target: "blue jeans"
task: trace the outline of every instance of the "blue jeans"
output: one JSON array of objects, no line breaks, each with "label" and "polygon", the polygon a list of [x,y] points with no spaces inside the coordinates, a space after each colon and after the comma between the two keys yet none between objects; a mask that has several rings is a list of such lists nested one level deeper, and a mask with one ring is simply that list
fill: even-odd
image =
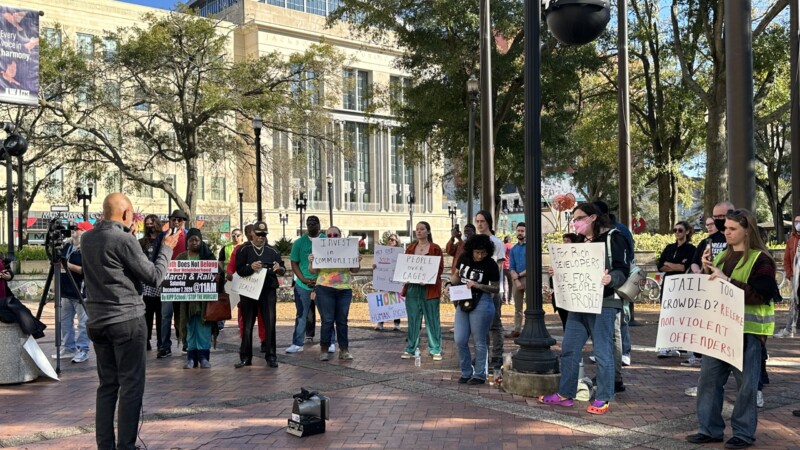
[{"label": "blue jeans", "polygon": [[[61,325],[62,347],[67,350],[74,352],[78,350],[89,352],[89,340],[86,329],[86,322],[88,317],[83,306],[78,299],[62,297],[61,308]],[[74,318],[77,313],[78,319],[78,333],[77,342],[75,339],[75,331]]]},{"label": "blue jeans", "polygon": [[570,312],[567,319],[562,344],[561,367],[562,371],[558,393],[565,397],[574,398],[577,393],[578,374],[583,348],[590,335],[592,338],[594,355],[596,359],[597,391],[595,396],[596,400],[605,401],[612,401],[614,397],[614,340],[616,315],[621,310],[617,308],[603,307],[600,314]]},{"label": "blue jeans", "polygon": [[317,306],[319,310],[321,318],[321,347],[326,350],[331,344],[335,326],[336,335],[341,349],[348,349],[349,344],[348,335],[348,322],[349,310],[352,298],[352,289],[337,289],[325,286],[318,286],[315,289]]},{"label": "blue jeans", "polygon": [[[161,331],[162,341],[161,350],[171,350],[172,343],[171,339],[172,323],[174,308],[173,302],[169,301],[170,302],[161,302]],[[177,336],[177,329],[176,334]]]},{"label": "blue jeans", "polygon": [[706,355],[702,359],[700,377],[698,385],[696,410],[699,424],[699,432],[715,438],[722,438],[724,433],[725,425],[722,414],[724,387],[730,374],[733,373],[738,388],[737,395],[731,419],[731,424],[733,435],[749,443],[754,442],[757,423],[756,393],[761,373],[761,359],[762,345],[757,336],[750,334],[744,334],[743,372],[738,370],[727,363]]},{"label": "blue jeans", "polygon": [[[458,352],[462,378],[476,378],[484,380],[487,378],[487,365],[488,355],[487,334],[495,313],[495,308],[492,295],[483,292],[474,310],[469,313],[464,312],[457,306],[455,313],[455,333],[454,338]],[[472,357],[469,347],[469,339],[472,335],[475,351],[475,366],[472,365]]]},{"label": "blue jeans", "polygon": [[302,288],[297,284],[294,285],[294,295],[296,310],[296,314],[295,329],[293,335],[293,345],[302,347],[304,344],[306,325],[311,302],[311,295],[312,291]]},{"label": "blue jeans", "polygon": [[630,320],[630,302],[624,301],[622,312],[622,320],[620,326],[621,335],[622,339],[622,354],[630,354],[632,348],[631,344],[629,328],[628,324]]}]

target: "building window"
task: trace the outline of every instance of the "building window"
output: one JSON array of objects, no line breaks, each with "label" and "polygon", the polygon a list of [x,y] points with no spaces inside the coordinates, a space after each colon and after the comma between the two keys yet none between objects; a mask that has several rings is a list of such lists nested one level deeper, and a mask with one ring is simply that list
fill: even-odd
[{"label": "building window", "polygon": [[139,88],[135,88],[134,99],[134,103],[133,108],[137,111],[143,111],[145,112],[150,110],[150,103],[146,102],[146,98],[143,91]]},{"label": "building window", "polygon": [[103,90],[103,94],[105,98],[105,101],[111,104],[116,107],[120,107],[120,89],[119,84],[115,81],[108,81],[104,83]]},{"label": "building window", "polygon": [[43,28],[43,35],[45,38],[45,40],[50,46],[58,48],[61,47],[62,42],[62,38],[61,31],[57,29],[51,28]]},{"label": "building window", "polygon": [[369,72],[352,69],[343,69],[342,75],[343,83],[343,108],[351,110],[365,111],[369,105],[371,94],[371,87],[369,81]]},{"label": "building window", "polygon": [[394,197],[394,204],[403,204],[403,199],[404,195],[403,188],[403,176],[404,170],[403,161],[398,151],[402,148],[402,140],[400,136],[392,134],[390,141],[390,166],[391,176],[390,174],[391,183],[395,185],[396,189],[392,194]]},{"label": "building window", "polygon": [[322,16],[326,16],[326,0],[307,0],[307,12],[313,14]]},{"label": "building window", "polygon": [[226,194],[225,177],[212,177],[211,200],[226,201]]},{"label": "building window", "polygon": [[76,99],[78,105],[82,105],[84,106],[89,104],[90,98],[90,87],[86,84],[82,84],[78,89],[76,93]]},{"label": "building window", "polygon": [[309,195],[309,199],[313,201],[322,201],[322,186],[323,180],[321,164],[322,158],[322,146],[318,140],[314,139],[310,143],[310,150],[307,155],[308,161]]},{"label": "building window", "polygon": [[205,200],[205,184],[204,175],[203,177],[202,175],[197,177],[197,194],[198,200]]},{"label": "building window", "polygon": [[294,67],[292,77],[293,81],[291,83],[290,88],[293,98],[297,102],[304,103],[306,102],[311,105],[317,105],[321,97],[321,83],[319,83],[313,71],[303,71],[298,67]]},{"label": "building window", "polygon": [[103,38],[103,57],[105,61],[110,61],[116,56],[117,52],[117,44],[116,40],[109,38]]},{"label": "building window", "polygon": [[286,8],[295,10],[300,11],[305,11],[305,9],[304,0],[286,0]]},{"label": "building window", "polygon": [[390,110],[392,115],[399,115],[401,108],[407,104],[407,93],[411,86],[411,79],[397,76],[392,76],[390,79]]},{"label": "building window", "polygon": [[371,198],[370,171],[370,153],[369,138],[366,124],[361,123],[347,122],[345,125],[345,140],[352,150],[351,156],[345,160],[345,178],[346,186],[352,188],[346,196],[346,201],[353,203],[359,202],[369,203]]},{"label": "building window", "polygon": [[[139,197],[146,198],[153,198],[153,187],[148,185],[144,183],[140,183],[140,186],[137,192]],[[149,180],[153,180],[153,176],[151,172],[144,174],[144,179]]]},{"label": "building window", "polygon": [[85,58],[92,58],[94,55],[94,35],[89,34],[77,33],[77,48],[78,54]]}]

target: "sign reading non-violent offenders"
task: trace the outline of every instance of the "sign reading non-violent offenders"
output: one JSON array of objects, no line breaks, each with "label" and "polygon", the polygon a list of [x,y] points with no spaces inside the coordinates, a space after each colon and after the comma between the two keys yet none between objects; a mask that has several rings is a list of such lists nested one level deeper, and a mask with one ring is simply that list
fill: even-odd
[{"label": "sign reading non-violent offenders", "polygon": [[579,244],[549,244],[548,248],[554,273],[553,278],[555,300],[557,307],[574,312],[599,314],[602,309],[603,294],[604,286],[600,283],[605,269],[605,243],[581,243]]},{"label": "sign reading non-violent offenders", "polygon": [[404,253],[403,247],[395,247],[376,245],[374,252],[373,286],[376,290],[384,292],[401,292],[405,283],[396,282],[392,280],[395,270],[398,256]]},{"label": "sign reading non-violent offenders", "polygon": [[441,258],[441,256],[413,255],[414,254],[400,254],[397,258],[397,262],[392,280],[394,281],[404,283],[421,284],[426,285],[435,284],[438,275]]},{"label": "sign reading non-violent offenders", "polygon": [[656,346],[658,350],[682,350],[696,352],[724,361],[742,371],[743,359],[744,291],[730,283],[719,279],[709,280],[708,274],[686,274],[670,276],[664,282]]},{"label": "sign reading non-violent offenders", "polygon": [[395,292],[381,292],[377,293],[371,293],[367,295],[368,307],[369,307],[370,319],[372,323],[385,322],[403,318],[407,316],[404,297]]},{"label": "sign reading non-violent offenders", "polygon": [[214,279],[219,267],[218,262],[214,260],[172,260],[169,264],[168,273],[162,285],[161,301],[218,301],[217,284]]},{"label": "sign reading non-violent offenders", "polygon": [[26,105],[37,105],[39,89],[39,11],[0,6],[0,103],[8,103]]},{"label": "sign reading non-violent offenders", "polygon": [[336,268],[356,268],[360,267],[358,245],[359,238],[325,238],[323,239],[312,239],[312,254],[314,258],[313,265],[313,269]]}]

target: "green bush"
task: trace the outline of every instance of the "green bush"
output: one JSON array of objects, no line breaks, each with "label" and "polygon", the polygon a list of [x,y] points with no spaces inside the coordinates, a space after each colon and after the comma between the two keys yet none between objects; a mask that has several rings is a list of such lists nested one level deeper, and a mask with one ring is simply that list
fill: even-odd
[{"label": "green bush", "polygon": [[274,246],[281,256],[286,256],[290,255],[293,244],[292,239],[282,238],[274,242]]},{"label": "green bush", "polygon": [[[47,255],[46,255],[44,246],[38,245],[25,245],[20,252],[20,250],[15,251],[15,255],[17,260],[24,261],[43,260],[47,260]],[[4,256],[8,249],[6,244],[2,244],[4,245],[0,245],[0,251]]]}]

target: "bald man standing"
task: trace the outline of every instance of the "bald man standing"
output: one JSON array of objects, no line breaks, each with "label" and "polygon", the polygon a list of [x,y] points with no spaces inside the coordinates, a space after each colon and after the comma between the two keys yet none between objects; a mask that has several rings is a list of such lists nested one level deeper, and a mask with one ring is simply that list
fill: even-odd
[{"label": "bald man standing", "polygon": [[[134,220],[134,211],[131,202],[123,193],[112,193],[106,197],[103,203],[104,220],[82,236],[83,270],[87,296],[85,307],[88,316],[87,333],[93,343],[96,355],[99,384],[96,395],[96,440],[98,449],[134,449],[136,440],[145,383],[145,362],[147,331],[144,315],[145,307],[142,297],[141,283],[157,287],[164,281],[173,249],[177,242],[177,235],[165,236],[154,263],[148,260],[135,237],[130,233]],[[115,443],[114,417],[118,400],[118,438]]]}]

